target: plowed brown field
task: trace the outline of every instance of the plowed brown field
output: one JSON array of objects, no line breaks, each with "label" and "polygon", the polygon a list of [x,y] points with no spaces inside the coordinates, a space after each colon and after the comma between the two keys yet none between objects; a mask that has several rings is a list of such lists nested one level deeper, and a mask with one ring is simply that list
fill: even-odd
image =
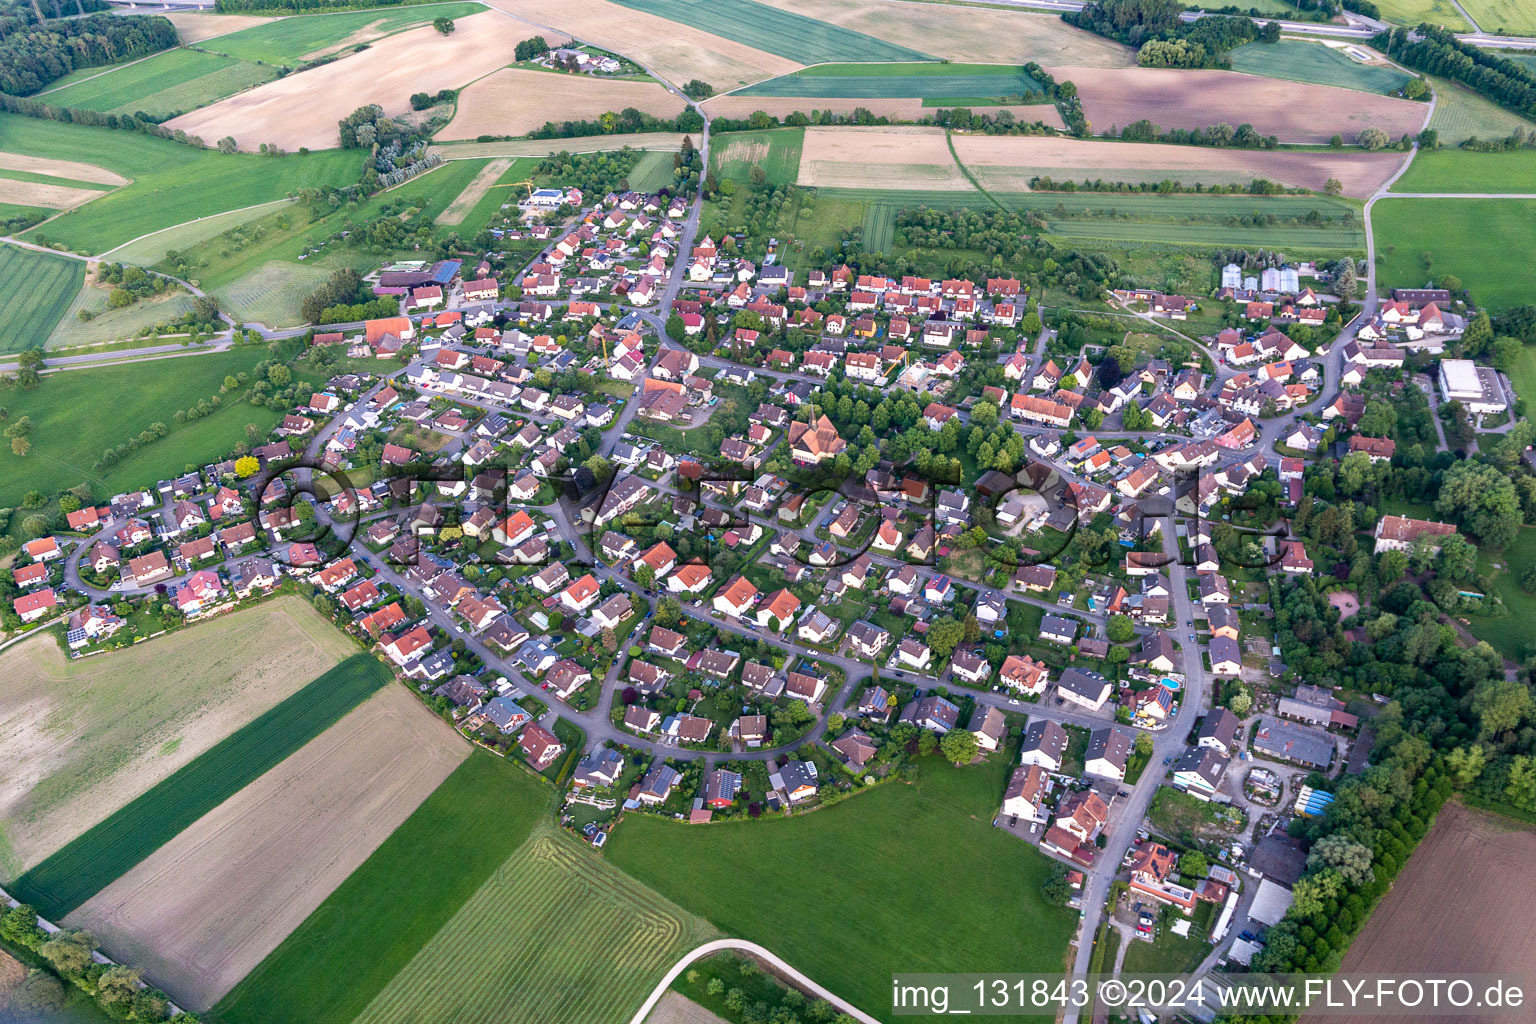
[{"label": "plowed brown field", "polygon": [[1337,132],[1349,143],[1366,127],[1379,127],[1394,139],[1420,131],[1429,111],[1427,104],[1327,86],[1314,85],[1215,70],[1065,67],[1053,70],[1056,78],[1075,82],[1086,114],[1095,132],[1145,119],[1166,129],[1203,127],[1224,122],[1234,126],[1250,122],[1261,135],[1275,135],[1283,142],[1325,143]]}]

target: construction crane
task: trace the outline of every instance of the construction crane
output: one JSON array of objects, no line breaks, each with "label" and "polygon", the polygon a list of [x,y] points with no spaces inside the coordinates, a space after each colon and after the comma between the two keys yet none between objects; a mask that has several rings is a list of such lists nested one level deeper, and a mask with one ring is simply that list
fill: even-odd
[{"label": "construction crane", "polygon": [[530,200],[535,186],[532,181],[518,181],[520,182],[503,183],[490,186],[491,188],[524,186],[527,190]]}]

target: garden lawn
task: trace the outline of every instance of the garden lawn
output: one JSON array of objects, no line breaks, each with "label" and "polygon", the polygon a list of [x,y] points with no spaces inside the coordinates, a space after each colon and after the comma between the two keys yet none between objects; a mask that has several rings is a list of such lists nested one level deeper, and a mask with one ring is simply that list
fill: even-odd
[{"label": "garden lawn", "polygon": [[79,251],[99,253],[154,231],[201,217],[279,199],[302,187],[349,184],[359,177],[361,156],[338,150],[274,158],[248,154],[224,155],[134,133],[0,113],[0,135],[10,153],[98,164],[134,181],[27,233],[27,240],[37,241],[41,236]]},{"label": "garden lawn", "polygon": [[1300,82],[1339,87],[1380,94],[1392,94],[1401,89],[1413,76],[1392,66],[1363,64],[1352,59],[1340,50],[1319,43],[1295,40],[1282,40],[1273,44],[1252,43],[1231,51],[1232,69],[1240,72]]},{"label": "garden lawn", "polygon": [[[225,1024],[350,1024],[442,928],[526,839],[538,818],[549,811],[550,792],[515,764],[477,750],[295,931],[215,1007],[209,1018]],[[512,929],[505,935],[513,939],[522,932]]]},{"label": "garden lawn", "polygon": [[928,54],[752,0],[712,0],[708,4],[685,0],[614,0],[620,5],[678,22],[804,64],[856,61],[887,61],[932,60]]},{"label": "garden lawn", "polygon": [[48,918],[61,918],[146,858],[188,826],[315,737],[391,679],[389,671],[370,655],[358,653],[330,670],[53,854],[15,881],[15,892]]},{"label": "garden lawn", "polygon": [[83,262],[0,244],[0,279],[10,284],[0,296],[0,353],[10,353],[32,348],[42,348],[83,285],[85,266]]},{"label": "garden lawn", "polygon": [[[17,458],[7,446],[0,447],[0,506],[15,506],[29,489],[52,493],[88,482],[102,499],[113,493],[108,482],[134,473],[131,483],[140,487],[183,471],[186,462],[202,464],[227,454],[236,441],[244,439],[244,424],[255,423],[265,431],[281,416],[277,411],[251,406],[237,395],[227,396],[221,411],[190,423],[175,423],[174,414],[218,393],[225,376],[248,370],[269,356],[264,347],[167,359],[153,359],[114,366],[47,374],[35,390],[13,390],[3,401],[12,420],[28,415],[33,423],[31,454]],[[111,468],[105,476],[92,468],[103,452],[156,422],[166,423],[171,433]]]},{"label": "garden lawn", "polygon": [[792,184],[798,176],[804,137],[804,128],[788,128],[731,133],[714,136],[711,160],[712,169],[718,177],[747,182],[753,166],[761,166],[771,184]]},{"label": "garden lawn", "polygon": [[[767,945],[790,963],[879,1018],[891,1013],[889,978],[894,971],[1059,971],[1073,925],[1069,912],[1043,903],[1037,892],[1050,873],[1050,863],[1035,850],[991,826],[1010,765],[1003,757],[979,767],[957,769],[932,758],[923,760],[915,784],[891,783],[825,809],[788,818],[724,823],[698,828],[644,815],[629,817],[615,830],[607,846],[609,859],[634,877],[731,934]],[[751,864],[750,880],[743,883],[743,864]]]},{"label": "garden lawn", "polygon": [[1042,87],[1019,66],[991,64],[904,63],[900,64],[862,64],[818,65],[741,89],[732,95],[779,97],[838,98],[923,98],[944,99],[974,97],[998,98],[1042,93]]},{"label": "garden lawn", "polygon": [[[1446,274],[1458,275],[1477,304],[1496,311],[1531,301],[1528,275],[1522,261],[1510,259],[1510,253],[1526,252],[1536,232],[1536,200],[1454,199],[1393,199],[1376,203],[1372,216],[1377,251],[1382,259],[1378,272],[1378,288],[1421,287],[1426,280]],[[1431,255],[1427,266],[1424,253]]]},{"label": "garden lawn", "polygon": [[[1514,544],[1504,552],[1491,552],[1480,557],[1479,570],[1483,571],[1486,562],[1495,561],[1505,566],[1494,578],[1493,591],[1503,602],[1506,614],[1500,617],[1469,616],[1470,630],[1479,640],[1485,640],[1507,658],[1520,662],[1536,651],[1536,639],[1532,635],[1530,624],[1536,620],[1536,597],[1519,586],[1519,573],[1536,559],[1536,528],[1522,528]],[[1532,352],[1528,349],[1524,354],[1519,375],[1510,375],[1517,388],[1523,376],[1532,372]]]},{"label": "garden lawn", "polygon": [[471,1],[441,4],[413,6],[288,17],[204,41],[198,45],[209,50],[246,60],[293,66],[306,56],[342,43],[370,41],[410,28],[431,23],[437,17],[461,18],[486,10],[483,5]]},{"label": "garden lawn", "polygon": [[1488,153],[1455,149],[1442,149],[1428,152],[1418,151],[1405,174],[1392,185],[1392,191],[1408,193],[1419,192],[1536,193],[1536,151],[1531,149]]},{"label": "garden lawn", "polygon": [[186,112],[277,77],[277,71],[270,67],[191,49],[176,48],[48,93],[47,101],[58,105],[121,114],[144,112],[159,118]]}]

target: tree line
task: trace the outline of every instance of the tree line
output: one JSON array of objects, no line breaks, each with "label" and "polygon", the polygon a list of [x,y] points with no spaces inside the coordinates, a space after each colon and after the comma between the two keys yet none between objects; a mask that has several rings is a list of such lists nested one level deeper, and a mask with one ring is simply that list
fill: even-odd
[{"label": "tree line", "polygon": [[120,18],[105,14],[93,14],[83,18],[55,22],[11,33],[0,39],[0,91],[18,96],[29,96],[77,69],[100,66],[147,55],[176,46],[180,43],[174,26],[163,16]]},{"label": "tree line", "polygon": [[1372,45],[1409,68],[1458,80],[1497,103],[1528,117],[1536,117],[1536,73],[1516,62],[1458,40],[1453,33],[1436,26],[1421,24],[1413,31],[1419,38],[1415,41],[1410,38],[1409,30],[1402,28],[1380,34],[1372,40]]}]

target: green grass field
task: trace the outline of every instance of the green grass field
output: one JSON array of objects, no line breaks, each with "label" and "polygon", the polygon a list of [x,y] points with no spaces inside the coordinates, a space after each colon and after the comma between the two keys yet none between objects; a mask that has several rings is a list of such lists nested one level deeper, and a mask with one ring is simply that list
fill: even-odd
[{"label": "green grass field", "polygon": [[1461,5],[1483,33],[1526,36],[1536,34],[1536,10],[1528,0],[1461,0]]},{"label": "green grass field", "polygon": [[[247,370],[267,357],[265,346],[168,360],[148,360],[116,366],[76,370],[46,376],[38,389],[8,392],[3,403],[13,420],[26,414],[34,423],[31,454],[17,458],[6,445],[0,449],[0,506],[15,506],[29,489],[53,493],[87,482],[101,498],[114,493],[109,482],[123,479],[125,473],[139,474],[130,480],[139,487],[182,471],[187,462],[203,463],[226,454],[236,441],[244,439],[246,423],[255,423],[265,431],[281,416],[276,410],[255,407],[238,400],[226,402],[220,411],[189,424],[176,424],[173,414],[217,393],[225,376]],[[91,468],[104,451],[156,422],[164,422],[172,432],[100,475]],[[110,407],[111,416],[93,414]]]},{"label": "green grass field", "polygon": [[712,141],[711,166],[717,177],[747,182],[752,166],[762,167],[770,183],[789,184],[797,180],[805,130],[797,127],[732,133],[715,136]]},{"label": "green grass field", "polygon": [[[1470,630],[1479,640],[1485,640],[1507,658],[1520,661],[1536,652],[1536,640],[1531,633],[1530,624],[1536,617],[1536,597],[1518,586],[1519,572],[1536,558],[1536,529],[1523,528],[1514,544],[1507,550],[1492,556],[1492,560],[1502,563],[1505,568],[1494,576],[1493,592],[1503,601],[1506,614],[1497,618],[1469,616]],[[1536,354],[1527,349],[1516,372],[1510,376],[1517,389],[1523,384],[1536,385]],[[1480,560],[1480,572],[1489,558],[1485,555]]]},{"label": "green grass field", "polygon": [[1489,51],[1519,64],[1529,69],[1532,73],[1536,73],[1536,53],[1506,51],[1502,50]]},{"label": "green grass field", "polygon": [[911,63],[907,64],[854,64],[820,65],[758,83],[738,91],[734,95],[780,97],[848,98],[908,98],[943,99],[1021,96],[1043,96],[1040,84],[1024,73],[1023,68],[1009,65]]},{"label": "green grass field", "polygon": [[183,48],[177,48],[48,93],[47,102],[70,107],[116,113],[144,112],[159,117],[184,113],[277,77],[275,69],[254,63]]},{"label": "green grass field", "polygon": [[1470,31],[1471,27],[1459,13],[1451,0],[1379,0],[1378,5],[1382,19],[1411,27],[1426,22],[1443,26],[1454,31]]},{"label": "green grass field", "polygon": [[1522,150],[1490,153],[1451,149],[1417,152],[1407,171],[1392,187],[1393,192],[1445,192],[1536,193],[1536,150]]},{"label": "green grass field", "polygon": [[487,881],[526,839],[538,818],[550,809],[551,793],[514,764],[477,750],[358,868],[294,932],[214,1008],[210,1018],[223,1024],[350,1024]]},{"label": "green grass field", "polygon": [[214,808],[315,737],[391,679],[389,671],[370,655],[357,654],[331,669],[298,692],[213,747],[192,762],[49,857],[15,881],[16,892],[50,918],[62,918]]},{"label": "green grass field", "polygon": [[618,4],[677,22],[805,64],[859,61],[896,61],[932,59],[928,54],[752,0],[711,0],[707,4],[693,0],[614,0]]},{"label": "green grass field", "polygon": [[[1378,288],[1419,287],[1430,278],[1449,273],[1460,277],[1475,302],[1495,311],[1532,301],[1529,279],[1522,261],[1510,258],[1512,253],[1526,252],[1536,232],[1536,200],[1452,199],[1391,199],[1378,202],[1371,212],[1376,245],[1381,261],[1378,271]],[[1426,266],[1424,254],[1430,253],[1431,262]]]},{"label": "green grass field", "polygon": [[82,286],[86,268],[82,262],[23,249],[9,245],[0,245],[0,279],[13,283],[0,298],[0,353],[11,353],[26,349],[43,347]]},{"label": "green grass field", "polygon": [[692,827],[648,816],[629,817],[615,830],[607,848],[612,863],[730,934],[765,944],[792,964],[882,1020],[890,1013],[890,974],[899,971],[1059,971],[1074,922],[1067,911],[1046,906],[1037,892],[1051,869],[1048,860],[1018,840],[991,827],[1010,764],[996,756],[984,767],[956,769],[935,759],[923,760],[916,784],[890,784],[827,809],[783,819]]},{"label": "green grass field", "polygon": [[[660,151],[648,151],[643,153],[628,177],[631,189],[644,192],[654,192],[663,187],[672,185],[674,181],[674,154]],[[521,177],[526,178],[536,161],[525,159],[527,164]],[[515,164],[513,169],[517,170],[519,165]],[[498,192],[498,197],[505,194]]]},{"label": "green grass field", "polygon": [[1454,147],[1469,138],[1495,139],[1509,136],[1517,128],[1532,129],[1533,123],[1479,95],[1460,83],[1440,78],[1430,78],[1438,98],[1436,107],[1428,126],[1438,132],[1440,144]]},{"label": "green grass field", "polygon": [[[170,323],[193,308],[193,296],[180,291],[150,301],[142,300],[130,306],[116,309],[108,308],[109,288],[83,287],[78,292],[60,321],[46,341],[46,348],[77,347],[133,338],[144,328]],[[82,322],[77,315],[81,310],[88,310],[93,316],[88,322]]]},{"label": "green grass field", "polygon": [[[113,261],[150,266],[164,259],[168,252],[192,249],[232,228],[271,214],[280,208],[275,204],[271,206],[236,210],[177,225],[146,236],[102,254]],[[276,202],[287,204],[286,200]]]},{"label": "green grass field", "polygon": [[1234,71],[1294,81],[1340,87],[1381,94],[1390,94],[1402,88],[1412,77],[1395,67],[1360,64],[1339,50],[1318,43],[1293,40],[1282,40],[1273,44],[1252,43],[1229,52]]},{"label": "green grass field", "polygon": [[543,823],[356,1019],[355,1024],[405,1024],[430,1019],[452,1020],[461,1024],[500,1024],[507,1021],[580,1021],[584,1024],[622,1024],[681,954],[718,934],[708,922],[690,914],[628,876],[580,842]]},{"label": "green grass field", "polygon": [[197,218],[274,200],[304,186],[341,185],[357,180],[360,156],[340,150],[273,158],[247,154],[223,155],[133,133],[0,113],[0,135],[8,152],[97,164],[134,181],[25,235],[34,242],[40,235],[78,250],[99,253],[156,230]]},{"label": "green grass field", "polygon": [[334,46],[357,33],[376,38],[421,25],[430,24],[435,17],[462,18],[486,10],[482,4],[471,2],[450,3],[294,16],[206,40],[198,45],[207,50],[246,60],[292,66],[311,53]]}]

